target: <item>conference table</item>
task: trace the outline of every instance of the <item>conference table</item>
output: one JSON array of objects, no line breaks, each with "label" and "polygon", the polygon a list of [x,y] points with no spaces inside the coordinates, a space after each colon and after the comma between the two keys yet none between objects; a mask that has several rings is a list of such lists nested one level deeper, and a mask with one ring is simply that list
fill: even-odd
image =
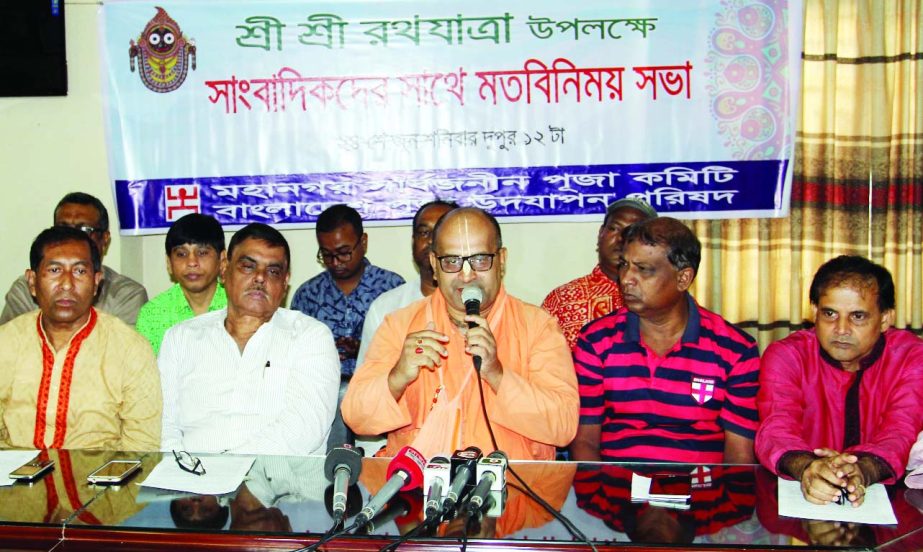
[{"label": "conference table", "polygon": [[[398,550],[591,550],[590,545],[574,538],[573,529],[602,550],[743,550],[821,549],[902,551],[923,549],[923,490],[910,490],[899,484],[886,488],[897,520],[897,525],[866,525],[804,520],[778,515],[777,478],[757,465],[640,465],[557,462],[510,462],[505,494],[490,506],[503,509],[499,516],[462,515],[420,528],[425,503],[422,490],[398,493],[365,530],[338,537],[323,546],[324,550],[379,550],[411,531],[418,532]],[[139,486],[160,462],[176,462],[172,453],[137,453],[67,450],[50,450],[40,452],[55,462],[55,469],[36,482],[0,487],[0,550],[293,550],[315,543],[333,524],[329,510],[331,486],[324,473],[325,457],[257,456],[237,490],[220,496],[204,496]],[[685,486],[690,497],[687,510],[631,501],[632,473],[661,477]],[[365,458],[357,484],[350,489],[348,515],[353,515],[385,482],[389,459]],[[118,486],[88,485],[86,476],[110,459],[141,459],[142,469],[130,480]],[[528,493],[525,486],[535,492],[549,508],[569,521],[570,529]]]}]

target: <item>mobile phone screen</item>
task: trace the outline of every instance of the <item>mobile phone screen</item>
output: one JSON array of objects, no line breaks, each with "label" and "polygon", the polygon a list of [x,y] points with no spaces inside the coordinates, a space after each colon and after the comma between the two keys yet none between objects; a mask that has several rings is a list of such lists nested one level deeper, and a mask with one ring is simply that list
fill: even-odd
[{"label": "mobile phone screen", "polygon": [[691,476],[684,474],[653,474],[651,483],[650,494],[655,495],[668,496],[672,495],[679,496],[689,496],[691,492]]},{"label": "mobile phone screen", "polygon": [[9,478],[20,479],[30,479],[49,469],[53,465],[53,461],[47,460],[42,461],[38,460],[35,460],[21,466],[9,474]]},{"label": "mobile phone screen", "polygon": [[112,483],[120,481],[140,467],[140,461],[134,460],[114,460],[109,462],[92,473],[88,477],[88,481],[93,482]]}]

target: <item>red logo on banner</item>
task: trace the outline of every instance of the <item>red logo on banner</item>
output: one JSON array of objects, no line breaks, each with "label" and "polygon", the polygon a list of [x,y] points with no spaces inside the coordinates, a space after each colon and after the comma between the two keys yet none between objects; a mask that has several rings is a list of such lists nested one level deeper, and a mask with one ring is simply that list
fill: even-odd
[{"label": "red logo on banner", "polygon": [[166,213],[166,222],[172,222],[187,214],[196,213],[200,213],[200,204],[199,189],[198,185],[171,185],[165,186],[165,191],[164,202]]}]

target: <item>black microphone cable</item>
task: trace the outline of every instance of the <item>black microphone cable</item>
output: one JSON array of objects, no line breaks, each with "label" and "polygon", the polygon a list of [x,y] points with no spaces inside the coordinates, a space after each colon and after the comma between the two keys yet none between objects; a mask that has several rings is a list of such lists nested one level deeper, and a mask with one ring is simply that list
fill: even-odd
[{"label": "black microphone cable", "polygon": [[438,525],[441,516],[438,515],[431,519],[426,519],[419,525],[395,541],[380,549],[379,552],[390,552],[397,549],[401,545],[418,536],[430,527],[434,520]]},{"label": "black microphone cable", "polygon": [[339,531],[336,530],[340,523],[335,523],[333,527],[324,534],[319,541],[307,547],[304,547],[296,550],[293,552],[312,552],[319,549],[319,547],[330,541],[358,528],[360,523],[355,522],[350,526],[346,527]]},{"label": "black microphone cable", "polygon": [[[521,486],[510,484],[515,488],[519,490],[543,508],[562,524],[575,540],[581,541],[588,545],[593,552],[598,552],[595,544],[590,541],[582,531],[581,531],[565,516],[556,510],[536,493],[513,468],[510,462],[506,468],[519,482]],[[476,370],[475,374],[478,384],[478,388],[481,408],[494,450],[500,450],[495,437],[489,417],[487,412],[482,380],[479,371],[479,363],[475,363]],[[465,536],[467,541],[467,533]]]}]

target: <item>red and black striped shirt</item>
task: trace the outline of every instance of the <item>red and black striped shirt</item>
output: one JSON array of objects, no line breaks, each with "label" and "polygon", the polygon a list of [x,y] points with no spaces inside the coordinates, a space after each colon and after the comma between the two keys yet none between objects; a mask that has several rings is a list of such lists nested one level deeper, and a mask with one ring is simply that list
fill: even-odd
[{"label": "red and black striped shirt", "polygon": [[754,339],[716,314],[699,307],[688,294],[689,317],[683,337],[661,358],[640,339],[640,318],[625,308],[590,323],[582,329],[573,353],[580,391],[580,424],[601,426],[600,454],[604,460],[633,461],[668,461],[709,464],[723,462],[725,430],[752,439],[759,423],[755,402],[758,386],[759,352]]}]

